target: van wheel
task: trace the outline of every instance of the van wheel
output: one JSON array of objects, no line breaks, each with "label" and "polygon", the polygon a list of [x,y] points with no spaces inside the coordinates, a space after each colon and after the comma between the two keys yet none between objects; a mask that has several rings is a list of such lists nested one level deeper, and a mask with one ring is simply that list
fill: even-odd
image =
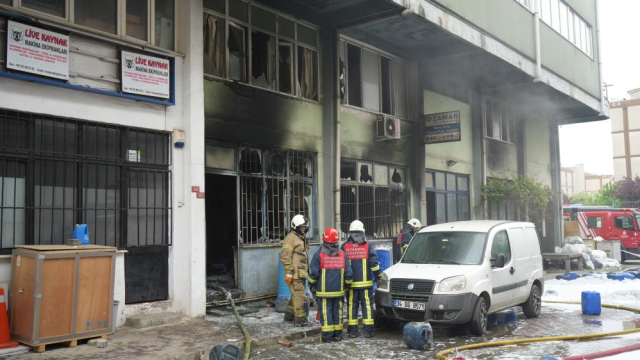
[{"label": "van wheel", "polygon": [[531,318],[536,318],[540,316],[541,310],[541,294],[539,286],[536,284],[534,284],[531,289],[529,296],[526,302],[523,304],[522,309],[526,317]]},{"label": "van wheel", "polygon": [[487,327],[488,308],[486,299],[482,296],[480,296],[475,306],[471,320],[468,325],[470,333],[474,335],[481,336],[485,334]]}]

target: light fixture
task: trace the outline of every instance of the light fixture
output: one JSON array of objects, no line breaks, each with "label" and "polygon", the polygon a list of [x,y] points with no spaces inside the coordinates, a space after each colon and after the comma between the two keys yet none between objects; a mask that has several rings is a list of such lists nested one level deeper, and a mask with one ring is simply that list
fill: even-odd
[{"label": "light fixture", "polygon": [[446,164],[450,167],[456,165],[457,163],[457,161],[453,160],[447,160]]}]

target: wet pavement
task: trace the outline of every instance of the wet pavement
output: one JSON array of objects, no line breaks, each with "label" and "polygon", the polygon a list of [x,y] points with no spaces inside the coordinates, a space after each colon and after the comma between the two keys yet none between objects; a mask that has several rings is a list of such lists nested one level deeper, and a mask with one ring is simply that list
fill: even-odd
[{"label": "wet pavement", "polygon": [[[402,340],[402,328],[377,330],[374,339],[357,338],[353,339],[346,339],[339,343],[321,344],[316,337],[296,341],[290,349],[278,345],[257,347],[252,348],[252,359],[333,359],[340,358],[363,359],[413,359],[418,358],[433,359],[436,353],[449,348],[483,342],[512,339],[609,332],[640,328],[640,314],[635,314],[625,311],[603,308],[601,316],[583,316],[579,305],[544,304],[541,316],[536,319],[527,319],[519,308],[515,308],[515,321],[509,324],[501,324],[489,327],[487,334],[482,337],[473,337],[462,327],[448,327],[438,326],[434,327],[434,351],[420,351],[408,349]],[[539,359],[544,355],[564,356],[588,353],[638,343],[640,334],[625,336],[608,339],[561,342],[550,342],[466,351],[462,353],[466,358],[489,359]]]}]

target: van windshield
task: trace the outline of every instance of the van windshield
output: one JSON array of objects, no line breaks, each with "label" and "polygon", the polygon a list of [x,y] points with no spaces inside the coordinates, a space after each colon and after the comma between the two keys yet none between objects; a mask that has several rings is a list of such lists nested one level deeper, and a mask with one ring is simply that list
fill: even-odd
[{"label": "van windshield", "polygon": [[431,232],[427,233],[418,233],[413,238],[401,261],[403,263],[438,264],[476,265],[482,262],[484,246],[486,238],[486,233],[464,232]]}]

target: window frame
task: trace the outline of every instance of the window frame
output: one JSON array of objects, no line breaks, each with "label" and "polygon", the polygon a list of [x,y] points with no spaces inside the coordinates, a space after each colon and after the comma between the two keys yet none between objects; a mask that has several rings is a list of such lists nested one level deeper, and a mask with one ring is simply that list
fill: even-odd
[{"label": "window frame", "polygon": [[[493,236],[489,255],[490,255],[490,260],[491,268],[494,269],[502,269],[507,267],[510,263],[513,257],[513,254],[508,233],[508,232],[505,228],[504,230],[500,230],[496,232]],[[493,252],[494,245],[496,244],[496,238],[500,233],[505,233],[507,245],[509,249],[509,256],[507,259],[505,253],[505,263],[503,267],[499,268],[495,266],[495,261],[496,259],[492,257],[491,256]],[[498,254],[500,253],[496,253],[496,255]]]},{"label": "window frame", "polygon": [[[320,34],[320,30],[318,26],[256,2],[252,0],[237,0],[248,4],[248,20],[245,21],[229,16],[229,0],[223,0],[225,4],[225,14],[203,6],[203,14],[210,14],[224,21],[225,27],[225,65],[226,73],[224,77],[205,73],[203,78],[233,82],[238,80],[232,80],[229,76],[229,52],[228,48],[229,30],[229,22],[245,27],[246,39],[245,61],[246,65],[246,81],[238,83],[249,86],[309,102],[320,103],[322,99],[320,89],[322,88]],[[252,35],[253,31],[261,32],[275,37],[276,66],[275,73],[275,89],[267,88],[254,84],[252,73],[253,68],[252,53]],[[315,69],[317,74],[316,99],[311,99],[298,95],[301,87],[298,76],[298,50],[299,46],[316,52],[316,65]],[[291,65],[293,89],[291,93],[280,91],[280,68],[279,64],[280,56],[279,52],[281,39],[292,44],[292,60]],[[252,7],[256,7],[274,14],[275,20],[275,32],[252,24]],[[319,46],[313,47],[298,40],[298,24],[308,27],[316,31],[316,42]],[[294,23],[294,39],[279,33],[279,18],[284,18]]]},{"label": "window frame", "polygon": [[[522,114],[516,111],[510,105],[503,101],[490,96],[484,96],[482,102],[483,134],[485,138],[513,145],[517,145],[518,127],[521,121],[520,118]],[[500,133],[500,138],[495,137],[494,121],[495,117],[496,104],[500,104],[500,121],[499,125]],[[507,140],[503,139],[504,120],[503,113],[503,109],[509,110],[505,112],[508,116],[506,125],[507,133]],[[487,118],[487,102],[491,101],[492,116],[491,120]],[[492,128],[492,134],[489,136],[488,129],[490,124]]]},{"label": "window frame", "polygon": [[[344,97],[341,101],[341,106],[347,107],[380,115],[387,115],[404,120],[408,120],[410,111],[409,108],[409,62],[395,55],[344,35],[340,35],[340,47],[345,49],[340,53],[344,56],[344,68],[345,88]],[[378,56],[378,79],[379,87],[378,96],[379,110],[375,111],[364,107],[364,93],[363,70],[363,51],[368,51]],[[348,46],[350,45],[360,48],[360,86],[361,106],[354,105],[349,103],[349,87]],[[406,117],[397,116],[396,91],[396,63],[402,64],[405,68],[405,79],[404,83],[405,91],[405,109]],[[389,86],[390,106],[392,114],[382,112],[383,102],[382,77],[382,57],[391,60],[389,72],[390,76]]]},{"label": "window frame", "polygon": [[171,52],[176,52],[178,47],[178,6],[178,0],[174,0],[174,10],[173,49],[164,48],[155,43],[155,4],[156,0],[147,0],[147,13],[148,17],[147,26],[147,41],[142,40],[126,35],[126,0],[116,0],[116,32],[112,33],[75,23],[75,0],[65,0],[65,16],[61,17],[46,13],[23,5],[23,0],[13,0],[12,5],[6,5],[12,7],[20,13],[45,19],[56,23],[112,38],[116,38],[139,45],[151,46],[156,49]]},{"label": "window frame", "polygon": [[[587,227],[590,229],[601,229],[602,227],[602,217],[600,216],[590,216],[592,217],[587,217]],[[592,223],[590,221],[591,219],[595,219],[595,226],[591,227]]]},{"label": "window frame", "polygon": [[[435,199],[436,203],[435,207],[436,211],[435,217],[436,221],[436,224],[439,224],[437,211],[438,205],[437,194],[445,194],[444,203],[445,206],[444,211],[444,215],[445,223],[453,221],[461,221],[472,220],[473,212],[471,206],[471,176],[468,174],[464,174],[438,170],[434,169],[425,169],[426,176],[433,175],[433,187],[426,186],[425,191],[434,192],[436,195]],[[460,200],[461,196],[467,196],[468,200],[469,219],[462,219],[460,205]],[[448,195],[455,195],[456,201],[456,219],[454,220],[449,218],[449,210]],[[438,187],[436,173],[444,174],[444,189]],[[451,175],[455,176],[455,190],[448,189],[448,176]],[[466,179],[467,183],[467,190],[460,190],[459,179]]]}]

